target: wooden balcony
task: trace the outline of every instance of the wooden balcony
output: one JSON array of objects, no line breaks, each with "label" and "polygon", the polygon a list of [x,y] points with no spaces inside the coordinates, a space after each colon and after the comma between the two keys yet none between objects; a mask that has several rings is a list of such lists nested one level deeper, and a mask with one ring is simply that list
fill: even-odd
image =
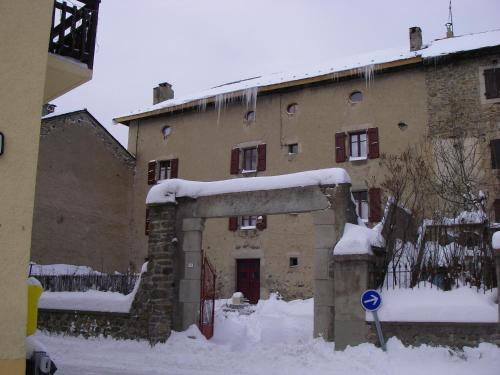
[{"label": "wooden balcony", "polygon": [[99,6],[100,0],[75,0],[68,4],[67,1],[55,0],[52,15],[52,25],[49,44],[49,52],[55,54],[75,59],[87,65],[89,69],[93,68],[94,53],[95,48]]},{"label": "wooden balcony", "polygon": [[69,3],[61,0],[55,0],[52,15],[52,25],[50,35],[44,99],[44,104],[87,82],[92,78],[99,6],[100,0],[73,0]]}]

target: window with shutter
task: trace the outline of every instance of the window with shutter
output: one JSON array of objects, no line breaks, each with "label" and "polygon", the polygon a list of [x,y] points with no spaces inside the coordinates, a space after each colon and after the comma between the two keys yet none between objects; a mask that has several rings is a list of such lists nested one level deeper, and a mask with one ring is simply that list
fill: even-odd
[{"label": "window with shutter", "polygon": [[491,161],[491,165],[492,169],[500,169],[500,139],[490,140]]},{"label": "window with shutter", "polygon": [[230,170],[230,174],[239,174],[240,168],[239,169],[240,159],[240,149],[238,148],[234,148],[236,149],[232,149],[231,154]]},{"label": "window with shutter", "polygon": [[155,184],[156,180],[156,166],[157,162],[154,160],[148,162],[148,168],[147,181],[148,185],[152,185]]},{"label": "window with shutter", "polygon": [[368,158],[370,159],[379,158],[379,141],[378,128],[370,128],[367,130],[368,140]]},{"label": "window with shutter", "polygon": [[236,216],[232,217],[229,217],[228,223],[228,227],[229,231],[237,231],[238,227],[238,217]]},{"label": "window with shutter", "polygon": [[369,221],[372,222],[380,222],[382,217],[381,216],[381,189],[379,188],[372,188],[368,190],[369,206]]},{"label": "window with shutter", "polygon": [[179,160],[179,159],[175,158],[177,159],[173,159],[169,162],[171,162],[171,178],[178,178]]},{"label": "window with shutter", "polygon": [[493,99],[500,98],[500,68],[494,68],[490,69],[485,69],[483,73],[484,74],[485,90],[485,95],[486,99]]},{"label": "window with shutter", "polygon": [[257,229],[259,230],[263,230],[267,228],[267,217],[266,215],[262,215],[257,217],[256,226]]},{"label": "window with shutter", "polygon": [[259,144],[257,147],[257,154],[258,158],[257,165],[257,171],[265,171],[266,169],[266,144]]},{"label": "window with shutter", "polygon": [[344,133],[336,133],[335,136],[335,148],[336,162],[338,163],[345,162],[346,160],[346,155],[345,144],[346,134]]},{"label": "window with shutter", "polygon": [[356,206],[356,211],[358,215],[359,218],[366,221],[368,220],[368,193],[365,189],[364,191],[351,192]]}]

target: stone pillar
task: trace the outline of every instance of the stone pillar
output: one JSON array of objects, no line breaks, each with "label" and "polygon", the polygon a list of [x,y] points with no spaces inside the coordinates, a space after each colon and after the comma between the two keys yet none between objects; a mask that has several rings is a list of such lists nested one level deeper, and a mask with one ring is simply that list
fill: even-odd
[{"label": "stone pillar", "polygon": [[312,213],[313,219],[315,236],[314,265],[313,275],[314,279],[314,337],[322,337],[327,341],[334,341],[334,322],[335,312],[334,289],[334,277],[333,248],[337,241],[337,236],[335,224],[335,212],[331,209]]},{"label": "stone pillar", "polygon": [[335,304],[336,308],[335,313],[335,350],[343,350],[349,345],[357,345],[367,341],[367,337],[369,332],[369,328],[365,318],[365,312],[360,303],[361,294],[367,289],[372,287],[370,280],[371,274],[375,260],[374,255],[334,255],[335,272]]},{"label": "stone pillar", "polygon": [[182,220],[182,260],[183,264],[180,265],[181,280],[179,286],[179,303],[180,301],[179,317],[180,327],[175,327],[183,331],[193,324],[197,324],[199,316],[200,292],[201,262],[201,256],[202,240],[204,225],[204,219],[189,218]]},{"label": "stone pillar", "polygon": [[[496,274],[497,280],[500,284],[500,249],[494,249],[493,251],[494,253],[496,264],[495,263],[496,269]],[[499,308],[498,307],[499,319],[499,324],[500,322],[500,286],[498,286],[497,289],[497,300]]]},{"label": "stone pillar", "polygon": [[148,251],[148,270],[144,276],[145,280],[141,285],[136,297],[137,301],[143,300],[143,306],[138,309],[147,316],[149,341],[153,344],[166,341],[170,334],[172,326],[173,305],[175,293],[174,282],[175,284],[174,273],[175,255],[177,246],[175,226],[176,222],[176,204],[166,204],[162,205],[153,205],[149,206],[150,225]]}]

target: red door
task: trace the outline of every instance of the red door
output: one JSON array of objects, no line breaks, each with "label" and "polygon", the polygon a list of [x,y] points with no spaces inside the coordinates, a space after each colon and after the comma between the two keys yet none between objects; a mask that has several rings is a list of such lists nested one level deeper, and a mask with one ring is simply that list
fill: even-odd
[{"label": "red door", "polygon": [[238,259],[237,262],[237,291],[243,293],[244,297],[248,299],[251,304],[256,304],[260,297],[260,259]]}]

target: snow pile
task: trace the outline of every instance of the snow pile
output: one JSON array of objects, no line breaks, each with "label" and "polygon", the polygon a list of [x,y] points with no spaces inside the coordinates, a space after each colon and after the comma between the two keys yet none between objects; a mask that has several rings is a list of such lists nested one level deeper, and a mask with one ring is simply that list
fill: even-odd
[{"label": "snow pile", "polygon": [[500,249],[500,231],[498,231],[494,233],[492,237],[492,245],[493,249]]},{"label": "snow pile", "polygon": [[112,312],[128,313],[139,287],[142,275],[147,269],[147,261],[142,267],[140,276],[136,282],[133,291],[127,295],[116,292],[106,292],[93,290],[89,290],[85,292],[44,292],[40,297],[38,306],[42,309],[76,310],[89,311]]},{"label": "snow pile", "polygon": [[58,264],[40,265],[35,263],[31,263],[30,266],[31,275],[37,276],[54,275],[81,275],[96,274],[100,274],[100,272],[94,270],[90,267],[86,266],[80,266],[65,264]]},{"label": "snow pile", "polygon": [[43,288],[41,283],[37,279],[33,277],[29,277],[26,282],[28,283],[26,284],[30,286],[34,286],[38,287]]},{"label": "snow pile", "polygon": [[39,333],[35,336],[47,347],[61,374],[137,375],[216,375],[237,373],[243,375],[257,374],[290,375],[314,374],[319,375],[344,374],[355,375],[378,374],[396,374],[415,375],[440,373],[458,375],[496,375],[500,366],[500,348],[491,344],[482,343],[476,348],[465,348],[462,352],[443,347],[434,348],[424,345],[417,348],[403,346],[399,340],[391,338],[387,341],[387,353],[371,344],[364,344],[338,352],[334,352],[334,344],[312,338],[313,326],[313,300],[283,302],[274,296],[268,300],[259,302],[253,315],[249,316],[232,313],[225,315],[220,311],[224,301],[217,301],[215,336],[210,340],[206,340],[194,325],[184,332],[173,332],[167,342],[151,347],[146,341],[119,340],[96,338],[87,339],[65,336],[55,336]]},{"label": "snow pile", "polygon": [[191,181],[180,179],[172,179],[164,180],[151,188],[147,196],[146,204],[174,202],[176,197],[188,197],[195,198],[203,196],[241,192],[257,191],[309,186],[328,185],[335,185],[343,183],[350,183],[351,179],[345,170],[341,168],[329,168],[276,176],[254,177],[208,182]]},{"label": "snow pile", "polygon": [[180,107],[189,104],[197,103],[198,109],[202,111],[206,109],[208,98],[215,98],[216,110],[220,116],[220,112],[227,104],[238,100],[246,104],[248,108],[255,110],[258,88],[315,77],[328,75],[334,79],[342,72],[358,75],[365,78],[368,87],[373,80],[374,74],[381,64],[418,57],[425,59],[433,59],[443,55],[495,46],[500,44],[500,30],[490,31],[435,40],[431,42],[419,51],[408,51],[408,47],[396,48],[376,51],[338,59],[331,63],[314,68],[293,72],[281,72],[245,79],[219,86],[191,95],[162,102],[147,108],[134,111],[119,117],[125,117],[133,115],[145,114],[167,108]]},{"label": "snow pile", "polygon": [[[378,312],[379,320],[386,321],[427,322],[498,322],[498,305],[495,301],[497,290],[478,292],[474,288],[463,287],[447,291],[442,291],[435,286],[431,288],[429,283],[420,283],[419,287],[411,289],[406,288],[382,290],[382,305]],[[372,313],[367,313],[366,320],[372,320]]]},{"label": "snow pile", "polygon": [[226,300],[217,301],[215,320],[215,333],[210,342],[227,346],[233,351],[243,351],[257,344],[280,344],[285,345],[311,341],[313,329],[313,299],[286,302],[278,299],[273,293],[268,300],[260,300],[256,306],[254,313],[249,315],[241,315],[237,312],[225,312],[220,309]]},{"label": "snow pile", "polygon": [[382,247],[384,243],[381,233],[382,226],[378,225],[371,229],[363,226],[346,223],[343,235],[334,248],[334,254],[337,255],[373,254],[372,250],[372,246]]}]

